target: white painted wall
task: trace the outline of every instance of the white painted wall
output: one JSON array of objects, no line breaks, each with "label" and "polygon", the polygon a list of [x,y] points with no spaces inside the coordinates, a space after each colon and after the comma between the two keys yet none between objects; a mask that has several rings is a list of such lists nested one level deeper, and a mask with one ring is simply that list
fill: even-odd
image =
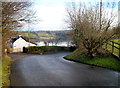
[{"label": "white painted wall", "polygon": [[18,51],[22,52],[23,51],[23,47],[33,46],[37,46],[34,44],[30,43],[26,41],[20,37],[20,38],[16,40],[13,44],[13,52],[17,52]]}]

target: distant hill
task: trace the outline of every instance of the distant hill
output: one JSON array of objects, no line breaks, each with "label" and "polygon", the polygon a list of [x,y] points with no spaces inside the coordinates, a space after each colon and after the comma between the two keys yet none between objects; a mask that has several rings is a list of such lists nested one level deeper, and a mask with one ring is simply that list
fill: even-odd
[{"label": "distant hill", "polygon": [[66,31],[34,31],[30,32],[26,31],[22,31],[18,34],[21,34],[23,36],[28,37],[33,40],[37,42],[45,40],[49,40],[52,36],[52,38],[58,37],[62,39],[64,42],[67,38],[67,34],[71,31],[68,30],[64,30]]}]

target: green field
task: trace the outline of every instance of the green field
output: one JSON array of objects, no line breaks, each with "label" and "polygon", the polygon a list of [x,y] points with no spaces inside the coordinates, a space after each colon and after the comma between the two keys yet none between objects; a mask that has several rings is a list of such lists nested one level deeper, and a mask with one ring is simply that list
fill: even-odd
[{"label": "green field", "polygon": [[25,33],[22,35],[29,37],[27,36],[34,37],[38,37],[33,33]]},{"label": "green field", "polygon": [[[114,48],[113,54],[117,56],[119,56],[119,49],[115,48]],[[108,45],[113,43],[112,42],[108,42],[109,44],[108,43],[107,48],[111,53],[112,51],[112,46],[110,45]],[[120,39],[113,39],[115,40],[110,40],[113,41],[120,44]],[[119,48],[119,45],[117,44],[115,44],[113,45]],[[104,48],[106,48],[106,45],[103,45]]]},{"label": "green field", "polygon": [[[39,35],[39,39],[44,40],[49,39],[51,35],[51,34],[43,32],[40,32],[36,33],[23,33],[23,36],[29,37],[33,37],[38,38]],[[38,36],[37,37],[37,35],[38,35]]]},{"label": "green field", "polygon": [[51,34],[43,32],[36,33],[39,35],[39,36],[41,40],[48,40],[50,38]]},{"label": "green field", "polygon": [[49,33],[41,32],[39,32],[38,35],[41,36],[45,36],[49,37],[51,35]]},{"label": "green field", "polygon": [[40,37],[41,40],[48,40],[50,38],[48,37]]},{"label": "green field", "polygon": [[120,43],[120,39],[113,39],[115,40],[110,40],[115,42],[117,43]]}]

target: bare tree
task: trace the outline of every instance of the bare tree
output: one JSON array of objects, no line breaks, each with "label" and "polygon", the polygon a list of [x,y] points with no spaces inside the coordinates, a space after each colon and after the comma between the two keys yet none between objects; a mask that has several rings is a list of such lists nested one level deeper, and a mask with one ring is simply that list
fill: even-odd
[{"label": "bare tree", "polygon": [[52,34],[51,35],[49,38],[49,41],[52,45],[53,47],[54,42],[54,38]]},{"label": "bare tree", "polygon": [[73,30],[73,39],[78,48],[81,43],[82,43],[82,44],[88,52],[88,54],[91,58],[93,57],[93,53],[97,52],[97,49],[103,45],[103,44],[109,40],[114,36],[116,32],[112,32],[111,29],[112,31],[112,23],[114,22],[115,16],[112,11],[110,12],[105,11],[105,9],[101,8],[101,7],[100,5],[100,9],[99,11],[99,7],[98,5],[94,6],[89,6],[81,5],[81,2],[79,6],[79,7],[75,5],[75,2],[72,6],[72,8],[68,9],[67,10],[68,16],[68,20],[67,22],[69,23],[69,27]]},{"label": "bare tree", "polygon": [[54,41],[56,47],[58,43],[61,42],[61,38],[57,36],[54,38]]},{"label": "bare tree", "polygon": [[113,30],[117,32],[116,34],[117,38],[119,38],[120,40],[120,26],[118,26],[114,28],[118,30]]},{"label": "bare tree", "polygon": [[18,27],[22,27],[24,25],[28,22],[32,22],[32,17],[34,16],[28,8],[33,4],[29,2],[3,2],[2,5],[2,20],[1,18],[2,22],[2,25],[0,25],[0,28],[2,28],[2,46],[3,44],[2,49],[3,47],[2,51],[4,56],[4,50],[7,44],[7,42],[14,33],[17,33],[14,31],[12,31],[18,29]]}]

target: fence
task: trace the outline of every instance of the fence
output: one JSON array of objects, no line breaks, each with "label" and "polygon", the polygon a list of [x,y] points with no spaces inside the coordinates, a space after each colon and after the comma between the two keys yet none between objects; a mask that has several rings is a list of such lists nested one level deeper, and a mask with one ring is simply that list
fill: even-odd
[{"label": "fence", "polygon": [[120,44],[116,42],[112,41],[108,41],[110,42],[106,42],[105,46],[104,44],[104,48],[105,48],[111,52],[113,54],[119,58],[120,58]]}]

